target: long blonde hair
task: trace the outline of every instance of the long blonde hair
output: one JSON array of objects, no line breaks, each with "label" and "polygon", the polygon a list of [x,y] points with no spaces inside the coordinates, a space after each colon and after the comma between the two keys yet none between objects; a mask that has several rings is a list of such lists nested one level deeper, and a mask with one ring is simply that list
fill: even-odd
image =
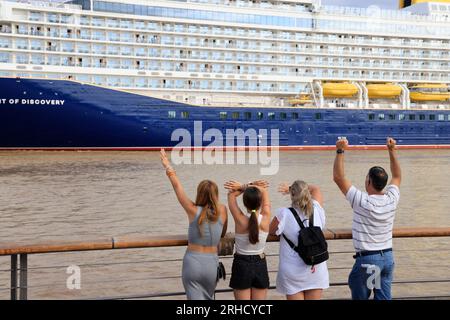
[{"label": "long blonde hair", "polygon": [[198,220],[198,225],[201,236],[202,234],[202,230],[201,226],[205,220],[215,222],[219,219],[219,205],[218,188],[217,184],[212,181],[208,180],[204,180],[199,183],[197,190],[197,194],[196,198],[195,205],[203,207],[200,216]]},{"label": "long blonde hair", "polygon": [[299,209],[303,212],[308,219],[310,218],[313,213],[313,205],[311,193],[310,193],[308,184],[305,182],[300,180],[296,180],[289,189],[292,203],[292,207]]}]

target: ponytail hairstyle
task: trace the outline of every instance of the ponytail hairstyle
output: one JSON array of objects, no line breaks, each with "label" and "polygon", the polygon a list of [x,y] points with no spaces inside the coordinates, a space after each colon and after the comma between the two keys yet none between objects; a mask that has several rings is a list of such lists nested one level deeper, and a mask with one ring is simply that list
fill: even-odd
[{"label": "ponytail hairstyle", "polygon": [[249,236],[249,242],[252,244],[256,244],[259,240],[259,228],[258,221],[256,213],[258,209],[260,209],[262,202],[262,193],[258,188],[254,187],[249,187],[244,191],[243,198],[243,202],[249,213],[251,213],[249,220],[248,226]]},{"label": "ponytail hairstyle", "polygon": [[311,193],[310,193],[308,184],[305,182],[300,180],[296,180],[289,189],[293,208],[300,209],[309,220],[313,213],[313,205]]},{"label": "ponytail hairstyle", "polygon": [[198,220],[198,225],[199,231],[201,236],[203,236],[202,225],[205,220],[215,222],[219,219],[219,204],[218,189],[217,184],[212,181],[208,180],[204,180],[199,183],[197,190],[197,194],[195,204],[197,206],[203,207]]}]

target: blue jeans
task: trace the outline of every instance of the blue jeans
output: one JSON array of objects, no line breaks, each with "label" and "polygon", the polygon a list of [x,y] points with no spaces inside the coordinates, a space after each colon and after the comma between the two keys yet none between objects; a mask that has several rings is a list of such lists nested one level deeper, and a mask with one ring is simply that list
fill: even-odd
[{"label": "blue jeans", "polygon": [[350,273],[348,282],[353,300],[368,300],[372,291],[374,292],[374,300],[392,300],[391,290],[391,286],[393,278],[394,262],[393,251],[388,251],[390,252],[378,253],[373,255],[361,256],[357,257],[351,273]]}]

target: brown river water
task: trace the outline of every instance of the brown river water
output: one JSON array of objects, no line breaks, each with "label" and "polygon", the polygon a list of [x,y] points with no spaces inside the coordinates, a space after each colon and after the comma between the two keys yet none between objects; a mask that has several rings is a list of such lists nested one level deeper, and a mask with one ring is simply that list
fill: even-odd
[{"label": "brown river water", "polygon": [[[156,236],[182,234],[186,233],[188,222],[161,167],[157,152],[25,152],[0,152],[0,245],[51,241],[84,240],[125,236]],[[28,262],[29,272],[28,295],[29,299],[70,299],[127,296],[183,291],[180,277],[182,256],[185,248],[154,248],[75,253],[31,255]],[[344,197],[332,181],[333,151],[280,151],[280,167],[277,175],[261,176],[259,165],[177,165],[176,169],[189,196],[194,198],[197,183],[204,179],[213,179],[220,187],[220,199],[226,201],[226,193],[222,186],[227,179],[236,179],[244,182],[264,177],[271,185],[272,208],[290,205],[288,199],[275,191],[279,182],[290,182],[298,178],[320,186],[324,195],[328,228],[351,228],[352,212]],[[395,222],[396,227],[450,227],[450,150],[399,150],[399,156],[403,171],[400,203]],[[394,239],[396,265],[395,280],[450,279],[450,238]],[[330,283],[342,284],[328,289],[324,294],[324,299],[349,298],[349,290],[345,284],[352,264],[352,244],[350,240],[329,241],[331,256],[328,264],[330,271]],[[389,168],[387,151],[347,151],[346,156],[346,173],[356,186],[363,187],[366,173],[371,165],[380,165]],[[450,281],[440,283],[397,284],[393,286],[394,297],[415,296],[450,296]],[[9,299],[9,257],[0,257],[0,299]],[[66,272],[69,265],[78,265],[81,269],[81,289],[67,289],[66,282],[69,276]],[[275,284],[278,256],[270,256],[268,260],[271,284]],[[270,243],[266,252],[275,255],[278,251],[278,243]],[[231,268],[231,258],[222,258],[229,274]],[[270,290],[269,297],[275,299],[284,298],[274,290]],[[216,295],[218,299],[232,299],[230,292]],[[228,288],[228,279],[219,283],[218,288]],[[230,222],[228,231],[234,232],[234,225]],[[181,295],[172,298],[181,299],[186,298]]]}]

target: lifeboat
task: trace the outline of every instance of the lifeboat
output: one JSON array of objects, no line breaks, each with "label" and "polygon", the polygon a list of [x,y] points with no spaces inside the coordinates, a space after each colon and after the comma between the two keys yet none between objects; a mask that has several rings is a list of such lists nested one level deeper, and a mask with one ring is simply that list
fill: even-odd
[{"label": "lifeboat", "polygon": [[399,85],[391,84],[385,83],[387,84],[368,84],[367,86],[369,98],[395,98],[401,95],[402,91],[402,89]]},{"label": "lifeboat", "polygon": [[403,0],[399,0],[399,4],[400,8],[404,8],[408,6],[414,5],[419,3],[430,2],[437,2],[446,3],[450,3],[450,0],[413,0],[409,1]]},{"label": "lifeboat", "polygon": [[325,83],[322,85],[324,98],[325,97],[345,98],[350,98],[355,96],[358,92],[358,88],[356,85],[349,83],[343,82],[341,83]]},{"label": "lifeboat", "polygon": [[445,101],[450,99],[450,94],[449,89],[446,84],[422,84],[418,85],[415,85],[410,88],[410,97],[411,101]]},{"label": "lifeboat", "polygon": [[312,102],[312,101],[309,94],[301,94],[301,95],[294,98],[288,100],[289,103],[294,106],[299,105],[304,105]]}]

